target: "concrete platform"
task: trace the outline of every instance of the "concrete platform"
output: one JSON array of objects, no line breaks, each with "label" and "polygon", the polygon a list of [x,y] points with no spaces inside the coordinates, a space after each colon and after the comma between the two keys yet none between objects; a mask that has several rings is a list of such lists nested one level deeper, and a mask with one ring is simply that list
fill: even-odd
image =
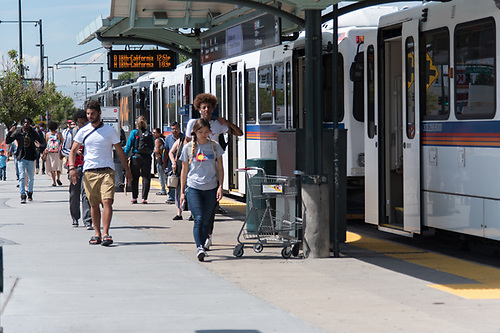
[{"label": "concrete platform", "polygon": [[282,258],[280,248],[265,248],[261,254],[247,247],[242,258],[236,258],[232,254],[238,232],[244,220],[244,214],[235,209],[239,206],[226,205],[229,215],[217,215],[213,246],[205,262],[197,262],[192,233],[192,223],[187,220],[189,213],[185,212],[183,221],[172,221],[176,211],[173,205],[164,203],[166,197],[154,195],[158,190],[152,188],[147,205],[130,203],[130,194],[117,193],[111,231],[115,242],[112,247],[90,246],[87,242],[94,232],[71,226],[68,204],[68,181],[64,174],[62,187],[50,187],[51,181],[46,175],[36,175],[34,201],[21,206],[14,176],[13,163],[8,163],[8,181],[0,183],[0,240],[4,253],[5,290],[1,297],[0,324],[6,332],[198,332],[202,333],[225,332],[257,333],[284,332],[495,332],[500,326],[500,299],[469,299],[433,287],[436,283],[444,285],[477,285],[481,283],[459,274],[453,274],[389,255],[387,249],[377,252],[365,246],[356,246],[357,238],[343,247],[341,258],[320,259]]}]

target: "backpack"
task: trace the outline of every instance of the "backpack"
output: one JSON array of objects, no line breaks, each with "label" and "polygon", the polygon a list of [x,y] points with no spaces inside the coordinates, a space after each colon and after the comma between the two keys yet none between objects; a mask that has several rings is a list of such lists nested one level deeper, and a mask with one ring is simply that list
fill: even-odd
[{"label": "backpack", "polygon": [[351,81],[356,82],[362,82],[364,79],[364,52],[359,50],[362,44],[363,46],[363,43],[359,43],[357,47],[357,51],[352,64],[351,65],[349,73],[350,79]]},{"label": "backpack", "polygon": [[154,139],[152,134],[149,130],[145,129],[147,130],[137,130],[137,132],[135,138],[135,147],[136,151],[140,154],[151,155],[154,149]]},{"label": "backpack", "polygon": [[47,151],[50,152],[59,152],[60,148],[60,143],[58,139],[58,133],[54,134],[56,135],[51,135],[49,136],[49,140],[47,143]]}]

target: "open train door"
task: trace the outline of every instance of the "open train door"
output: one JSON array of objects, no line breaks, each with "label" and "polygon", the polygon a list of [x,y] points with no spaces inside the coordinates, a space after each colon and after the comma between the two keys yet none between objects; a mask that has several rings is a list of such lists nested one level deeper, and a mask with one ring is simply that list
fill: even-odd
[{"label": "open train door", "polygon": [[378,116],[378,109],[376,101],[377,92],[378,88],[376,84],[376,75],[377,52],[375,52],[377,45],[377,34],[374,32],[365,34],[365,59],[364,74],[365,80],[364,95],[365,125],[365,138],[364,142],[365,148],[365,222],[378,225],[379,221],[379,159]]},{"label": "open train door", "polygon": [[417,19],[403,23],[402,31],[403,65],[403,87],[402,91],[403,113],[403,184],[403,227],[404,231],[412,233],[421,233],[421,216],[420,150],[420,99],[419,90],[420,84],[419,80],[418,69],[420,63],[419,56],[419,20]]},{"label": "open train door", "polygon": [[247,104],[246,98],[248,91],[246,84],[245,62],[242,61],[237,64],[237,73],[238,97],[237,112],[235,124],[243,131],[243,135],[239,137],[234,137],[237,142],[237,152],[235,165],[237,167],[231,171],[235,180],[236,190],[240,193],[245,193],[245,172],[235,172],[236,168],[243,168],[246,166],[246,132],[245,121],[246,113],[245,109]]}]

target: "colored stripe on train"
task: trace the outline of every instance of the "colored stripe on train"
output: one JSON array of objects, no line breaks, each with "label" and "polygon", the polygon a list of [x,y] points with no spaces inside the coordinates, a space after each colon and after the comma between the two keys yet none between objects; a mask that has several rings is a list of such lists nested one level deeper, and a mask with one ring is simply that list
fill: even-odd
[{"label": "colored stripe on train", "polygon": [[463,121],[459,122],[435,122],[423,123],[422,128],[422,146],[439,146],[460,147],[458,146],[493,148],[500,147],[500,121]]},{"label": "colored stripe on train", "polygon": [[[285,127],[281,125],[267,125],[247,125],[246,130],[246,136],[247,140],[277,140],[277,132]],[[323,126],[324,129],[333,129],[333,123],[324,123]],[[339,129],[345,129],[345,124],[340,122],[338,125]]]}]

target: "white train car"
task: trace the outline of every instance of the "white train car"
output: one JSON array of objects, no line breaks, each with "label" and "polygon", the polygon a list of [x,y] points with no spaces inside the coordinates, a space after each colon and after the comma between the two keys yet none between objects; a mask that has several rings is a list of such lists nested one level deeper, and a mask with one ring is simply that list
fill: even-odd
[{"label": "white train car", "polygon": [[365,84],[365,153],[367,169],[366,178],[366,220],[384,230],[408,235],[419,234],[427,228],[452,232],[458,236],[467,235],[500,241],[500,178],[497,174],[497,167],[500,163],[500,115],[498,111],[498,47],[500,2],[491,0],[454,0],[445,3],[430,2],[380,18],[379,33],[366,37],[365,73],[368,79]]},{"label": "white train car", "polygon": [[193,100],[192,85],[192,72],[191,68],[192,62],[189,60],[178,65],[174,71],[158,73],[151,81],[150,93],[151,105],[151,115],[149,122],[152,128],[161,128],[165,136],[171,134],[170,125],[174,122],[181,124],[181,128],[185,128],[185,126],[193,114],[188,111],[186,112],[180,111],[186,105],[192,104]]}]

